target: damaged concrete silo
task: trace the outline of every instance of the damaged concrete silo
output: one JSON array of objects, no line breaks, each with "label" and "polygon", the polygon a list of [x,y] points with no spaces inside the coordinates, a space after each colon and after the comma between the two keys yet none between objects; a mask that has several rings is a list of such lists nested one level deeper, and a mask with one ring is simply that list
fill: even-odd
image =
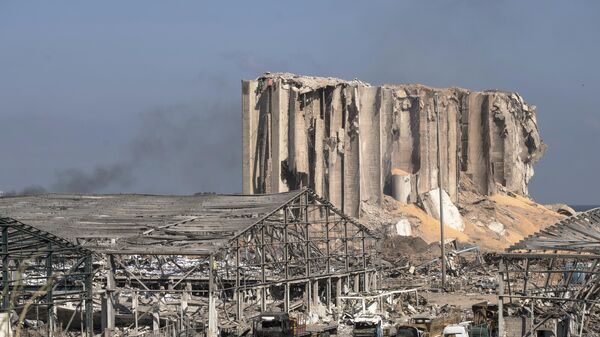
[{"label": "damaged concrete silo", "polygon": [[243,121],[243,192],[249,194],[280,192],[303,187],[310,187],[352,216],[358,216],[361,201],[381,205],[384,194],[392,195],[392,171],[400,170],[410,174],[410,202],[415,202],[419,194],[429,191],[437,187],[437,170],[435,128],[436,116],[433,109],[433,94],[438,93],[440,107],[442,180],[444,188],[453,201],[457,201],[460,172],[464,173],[474,181],[481,194],[493,194],[499,184],[512,192],[526,195],[528,182],[533,175],[533,164],[544,154],[545,146],[541,140],[536,123],[535,108],[529,105],[516,93],[496,91],[477,92],[459,88],[431,88],[420,85],[391,85],[373,86],[357,80],[348,81],[332,78],[298,76],[286,73],[261,75],[257,80],[242,81]]}]

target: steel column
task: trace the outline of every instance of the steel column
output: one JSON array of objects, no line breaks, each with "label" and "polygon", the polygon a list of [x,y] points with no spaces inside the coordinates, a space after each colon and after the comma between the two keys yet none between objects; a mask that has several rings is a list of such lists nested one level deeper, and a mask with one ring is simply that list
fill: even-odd
[{"label": "steel column", "polygon": [[55,330],[55,322],[54,311],[53,286],[54,283],[52,279],[53,269],[53,260],[52,243],[48,241],[47,245],[48,253],[46,259],[46,270],[47,284],[46,282],[47,292],[46,298],[47,306],[47,332],[49,337],[53,337]]},{"label": "steel column", "polygon": [[241,275],[240,266],[240,249],[239,238],[236,238],[235,256],[236,262],[236,284],[235,288],[236,310],[236,317],[238,321],[242,319],[243,310],[242,305],[242,301],[243,297],[240,290],[240,279]]},{"label": "steel column", "polygon": [[347,221],[344,221],[343,225],[344,229],[344,239],[345,265],[345,271],[348,272],[349,270],[349,265],[348,246],[348,234]]},{"label": "steel column", "polygon": [[262,284],[261,293],[261,310],[264,311],[266,310],[266,300],[267,296],[265,282],[266,284],[265,257],[265,226],[263,222],[261,226],[260,239],[260,244],[261,266],[261,280]]},{"label": "steel column", "polygon": [[2,307],[4,309],[9,309],[10,304],[9,278],[9,266],[8,243],[8,227],[3,225],[2,230],[2,282],[3,286],[2,291],[2,298],[3,296]]},{"label": "steel column", "polygon": [[[503,310],[504,294],[504,281],[503,272],[499,270],[498,277],[498,285],[499,283],[498,293],[498,336],[502,336],[501,337],[505,336],[505,326]],[[499,267],[502,268],[502,265]],[[500,263],[503,264],[503,262]]]},{"label": "steel column", "polygon": [[92,257],[91,253],[88,253],[85,259],[85,272],[86,276],[85,281],[85,322],[86,332],[88,337],[94,337],[93,326],[93,272]]}]

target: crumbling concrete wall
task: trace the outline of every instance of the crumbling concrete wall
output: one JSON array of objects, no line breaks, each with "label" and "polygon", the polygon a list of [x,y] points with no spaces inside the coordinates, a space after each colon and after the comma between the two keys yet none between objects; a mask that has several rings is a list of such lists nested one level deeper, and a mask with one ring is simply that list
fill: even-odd
[{"label": "crumbling concrete wall", "polygon": [[433,102],[435,93],[439,98],[442,181],[445,190],[453,201],[457,201],[460,172],[465,172],[475,183],[481,194],[492,195],[500,184],[509,191],[526,195],[528,182],[533,175],[533,164],[543,155],[545,147],[540,138],[536,122],[535,107],[529,105],[516,93],[493,91],[476,92],[459,88],[436,89],[418,85],[393,85],[373,86],[357,80],[345,81],[339,79],[301,76],[285,73],[261,75],[257,80],[242,81],[243,129],[243,192],[247,194],[281,192],[307,186],[326,197],[348,214],[358,217],[361,201],[381,205],[384,194],[392,195],[392,171],[398,169],[411,174],[411,194],[409,201],[416,202],[419,194],[437,188],[436,119]]}]

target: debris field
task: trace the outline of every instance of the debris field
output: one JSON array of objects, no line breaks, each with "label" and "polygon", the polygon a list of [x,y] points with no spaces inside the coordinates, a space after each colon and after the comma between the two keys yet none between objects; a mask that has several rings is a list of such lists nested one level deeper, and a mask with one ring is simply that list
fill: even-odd
[{"label": "debris field", "polygon": [[[326,337],[331,333],[360,336],[374,326],[387,336],[405,336],[411,330],[420,336],[457,335],[443,330],[462,329],[478,336],[595,336],[600,329],[600,312],[595,305],[600,287],[600,209],[577,213],[565,205],[539,205],[527,195],[534,165],[546,151],[537,126],[536,109],[516,93],[493,90],[475,91],[459,88],[434,88],[411,84],[374,86],[361,81],[267,72],[254,80],[242,81],[242,191],[240,195],[197,194],[188,196],[51,194],[0,197],[0,253],[2,257],[0,331],[21,336],[257,336],[258,320],[293,319],[307,336]],[[444,215],[445,240],[440,240],[440,210]]]}]

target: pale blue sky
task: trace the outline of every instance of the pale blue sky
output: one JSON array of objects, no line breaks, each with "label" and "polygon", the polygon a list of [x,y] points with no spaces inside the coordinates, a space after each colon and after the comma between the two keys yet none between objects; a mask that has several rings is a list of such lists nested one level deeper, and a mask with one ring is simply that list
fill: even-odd
[{"label": "pale blue sky", "polygon": [[240,78],[254,78],[266,71],[287,71],[305,74],[357,78],[373,83],[419,83],[435,86],[458,86],[474,89],[501,89],[518,91],[529,103],[538,106],[538,121],[549,152],[536,167],[536,175],[530,186],[533,197],[543,202],[598,203],[600,183],[595,174],[600,170],[600,119],[596,101],[600,87],[600,24],[596,17],[600,7],[598,1],[384,1],[380,2],[310,1],[223,2],[213,5],[196,1],[1,1],[0,6],[0,191],[19,190],[35,184],[53,190],[78,189],[95,192],[189,193],[201,191],[234,192],[241,191]]}]

